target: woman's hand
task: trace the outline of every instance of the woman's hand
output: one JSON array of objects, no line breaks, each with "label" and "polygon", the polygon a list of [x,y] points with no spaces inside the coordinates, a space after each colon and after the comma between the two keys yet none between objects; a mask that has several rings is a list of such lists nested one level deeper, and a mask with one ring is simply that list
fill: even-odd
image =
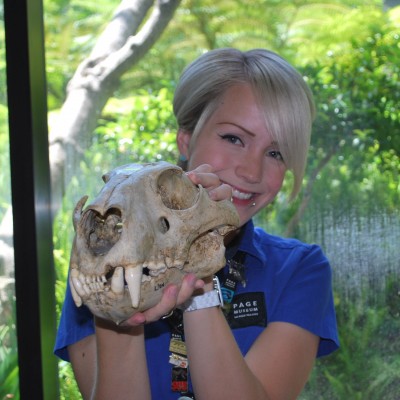
[{"label": "woman's hand", "polygon": [[207,164],[202,164],[193,170],[186,173],[190,180],[196,185],[201,185],[207,190],[209,195],[212,200],[217,201],[232,198],[232,189],[230,185],[221,182],[218,176],[214,173],[211,165]]},{"label": "woman's hand", "polygon": [[125,327],[132,326],[137,326],[156,321],[167,315],[178,306],[182,304],[191,297],[196,290],[202,290],[205,284],[204,280],[198,279],[194,273],[190,273],[184,276],[181,286],[171,284],[167,285],[163,291],[162,297],[159,303],[153,307],[143,312],[137,313],[122,323],[121,326]]}]

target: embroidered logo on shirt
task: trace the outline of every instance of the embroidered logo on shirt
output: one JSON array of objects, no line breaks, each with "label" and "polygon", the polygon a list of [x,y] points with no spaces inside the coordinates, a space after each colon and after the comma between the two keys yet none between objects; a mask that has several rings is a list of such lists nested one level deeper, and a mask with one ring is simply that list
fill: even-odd
[{"label": "embroidered logo on shirt", "polygon": [[265,301],[265,297],[263,292],[253,292],[249,293],[244,293],[235,295],[229,307],[229,311],[227,315],[227,319],[229,324],[232,329],[250,326],[266,326],[267,320],[267,313]]}]

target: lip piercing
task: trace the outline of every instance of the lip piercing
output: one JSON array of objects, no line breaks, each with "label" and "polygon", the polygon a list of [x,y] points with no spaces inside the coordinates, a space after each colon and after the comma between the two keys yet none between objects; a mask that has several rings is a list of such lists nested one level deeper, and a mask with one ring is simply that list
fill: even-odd
[{"label": "lip piercing", "polygon": [[252,207],[256,206],[256,203],[254,201],[251,205]]}]

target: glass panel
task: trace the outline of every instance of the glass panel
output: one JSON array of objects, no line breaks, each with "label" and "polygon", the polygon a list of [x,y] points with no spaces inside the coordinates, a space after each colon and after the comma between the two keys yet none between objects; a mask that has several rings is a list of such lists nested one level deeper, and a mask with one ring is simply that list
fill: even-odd
[{"label": "glass panel", "polygon": [[[293,23],[294,29],[287,25],[289,8],[275,10],[277,21],[253,23],[257,15],[266,21],[277,1],[239,10],[240,21],[231,18],[224,26],[225,32],[215,32],[215,38],[222,37],[227,41],[215,42],[215,46],[228,44],[240,48],[259,47],[274,48],[302,70],[314,92],[319,113],[315,128],[302,198],[288,205],[287,192],[278,197],[274,207],[260,214],[256,222],[271,233],[294,236],[305,242],[320,244],[331,261],[341,349],[329,357],[320,359],[302,395],[301,399],[397,399],[400,385],[400,291],[399,138],[399,99],[398,80],[400,60],[400,48],[398,44],[398,9],[383,11],[381,2],[372,2],[366,9],[361,6],[364,2],[338,2],[342,7],[326,4],[300,8],[299,19]],[[110,98],[93,131],[76,141],[79,152],[69,147],[70,154],[83,154],[79,161],[69,156],[78,165],[66,165],[59,192],[64,194],[55,219],[55,254],[57,273],[57,299],[60,312],[64,294],[73,232],[70,214],[77,200],[85,194],[93,196],[101,186],[100,176],[113,166],[133,161],[177,160],[174,142],[175,123],[170,108],[174,86],[182,67],[194,58],[194,53],[206,50],[199,40],[193,47],[193,38],[201,38],[204,32],[197,31],[188,5],[182,2],[182,6],[163,36],[141,62],[126,74],[114,96]],[[102,0],[82,9],[79,2],[71,1],[69,8],[56,9],[55,2],[47,1],[47,60],[49,91],[50,128],[54,127],[65,99],[64,90],[81,60],[85,59],[99,38],[97,34],[106,26],[112,12],[111,2]],[[78,396],[69,364],[60,361],[61,394],[67,397]],[[249,42],[254,36],[250,30],[256,26],[274,25],[277,31],[260,32],[256,42]],[[217,4],[203,8],[218,14]],[[102,15],[91,10],[90,6],[102,9]],[[252,21],[248,32],[242,21]],[[245,38],[228,43],[230,33],[233,38]],[[207,14],[203,21],[212,20],[212,15]]]},{"label": "glass panel", "polygon": [[9,145],[7,99],[4,25],[2,16],[1,14],[0,29],[0,341],[1,345],[0,350],[0,398],[11,398],[15,399],[19,398],[18,381],[18,358],[17,351],[15,301],[14,270],[13,235],[12,220],[11,197],[10,174]]}]

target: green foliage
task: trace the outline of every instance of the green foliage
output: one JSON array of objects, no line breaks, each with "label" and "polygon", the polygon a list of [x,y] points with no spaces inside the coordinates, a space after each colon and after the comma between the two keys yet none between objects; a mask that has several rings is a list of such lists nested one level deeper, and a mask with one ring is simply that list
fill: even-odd
[{"label": "green foliage", "polygon": [[70,362],[60,361],[59,366],[60,390],[60,400],[76,400],[83,399],[81,395],[76,382]]},{"label": "green foliage", "polygon": [[400,319],[392,316],[388,311],[388,305],[382,303],[369,306],[367,295],[353,302],[341,302],[339,297],[336,306],[340,341],[341,345],[340,350],[329,357],[319,359],[312,375],[301,398],[302,400],[311,399],[361,399],[378,400],[383,399],[398,400],[398,388],[400,384],[400,342],[397,337],[400,329]]},{"label": "green foliage", "polygon": [[[0,327],[0,341],[1,345],[0,350],[0,377],[1,381],[0,390],[0,399],[9,399],[20,400],[19,392],[18,359],[17,344],[15,320],[15,314],[14,299],[10,296],[4,304],[0,303],[0,307],[2,311],[2,315]],[[10,305],[11,309],[9,306],[4,309],[5,304]]]},{"label": "green foliage", "polygon": [[173,162],[177,160],[177,152],[175,143],[176,129],[176,123],[172,111],[172,104],[173,88],[165,86],[157,91],[151,91],[141,90],[133,97],[118,100],[113,98],[106,107],[95,133],[93,146],[99,146],[100,154],[96,153],[95,158],[113,168],[122,162],[144,162],[162,160]]},{"label": "green foliage", "polygon": [[[400,171],[400,126],[398,122],[400,115],[400,95],[398,78],[400,70],[400,51],[398,34],[393,31],[393,26],[381,16],[382,21],[379,30],[375,23],[365,24],[369,26],[369,36],[360,40],[357,36],[349,45],[349,49],[338,54],[332,53],[320,64],[306,68],[305,73],[314,92],[319,111],[314,130],[309,171],[314,170],[324,157],[328,157],[329,161],[319,175],[314,187],[313,202],[329,204],[329,208],[345,201],[352,203],[357,199],[357,203],[364,204],[364,208],[380,206],[392,211],[397,208],[400,197],[399,175]],[[371,203],[371,195],[375,201]]]}]

